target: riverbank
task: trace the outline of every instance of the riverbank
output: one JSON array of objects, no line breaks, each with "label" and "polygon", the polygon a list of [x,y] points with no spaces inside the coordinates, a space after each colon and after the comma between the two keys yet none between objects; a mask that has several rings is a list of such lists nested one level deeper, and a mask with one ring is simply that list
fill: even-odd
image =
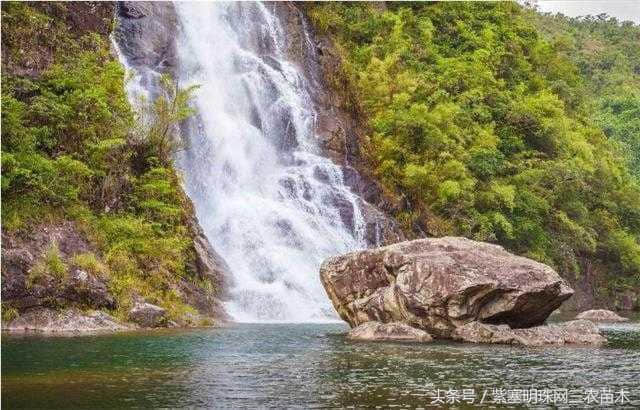
[{"label": "riverbank", "polygon": [[[146,333],[151,331],[160,332],[172,329],[179,329],[183,330],[241,326],[240,324],[229,321],[203,322],[199,324],[182,325],[172,322],[160,327],[147,327],[131,322],[121,321],[104,311],[88,310],[83,311],[71,308],[60,311],[47,309],[8,321],[3,321],[1,330],[3,335],[13,336],[54,337],[58,336],[69,337],[97,335],[105,335],[119,333]],[[548,319],[546,323],[560,323],[574,320],[581,312],[557,309]],[[629,319],[630,327],[636,322],[640,322],[640,313],[635,311],[619,311],[618,314],[624,318]],[[609,327],[616,324],[606,322],[597,322],[599,327]]]}]

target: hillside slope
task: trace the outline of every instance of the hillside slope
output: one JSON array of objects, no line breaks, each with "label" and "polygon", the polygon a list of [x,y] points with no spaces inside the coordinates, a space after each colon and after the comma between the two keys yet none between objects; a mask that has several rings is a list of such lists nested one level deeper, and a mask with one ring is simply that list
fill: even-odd
[{"label": "hillside slope", "polygon": [[[115,3],[30,3],[2,2],[2,275],[3,327],[42,326],[15,321],[18,315],[47,321],[52,312],[73,308],[73,312],[105,311],[124,322],[138,319],[133,310],[158,316],[153,323],[137,320],[144,325],[199,325],[211,323],[224,317],[219,301],[226,269],[223,261],[216,255],[199,227],[189,200],[183,192],[170,155],[178,145],[176,124],[191,113],[187,107],[188,90],[177,90],[167,78],[167,96],[148,103],[138,112],[133,112],[124,91],[125,73],[110,48],[109,34],[113,26]],[[156,304],[160,309],[150,307],[144,303]]]},{"label": "hillside slope", "polygon": [[[370,169],[401,206],[394,213],[411,236],[463,235],[473,239],[498,243],[517,253],[553,266],[579,290],[572,307],[585,308],[596,305],[623,308],[637,307],[640,290],[640,188],[622,149],[605,135],[604,110],[584,88],[588,72],[581,71],[574,60],[545,38],[531,13],[514,3],[499,3],[441,3],[315,4],[304,7],[318,34],[332,41],[341,66],[328,81],[338,93],[347,88],[352,96],[348,102],[369,129],[363,142]],[[612,91],[616,99],[626,97],[621,91]]]}]

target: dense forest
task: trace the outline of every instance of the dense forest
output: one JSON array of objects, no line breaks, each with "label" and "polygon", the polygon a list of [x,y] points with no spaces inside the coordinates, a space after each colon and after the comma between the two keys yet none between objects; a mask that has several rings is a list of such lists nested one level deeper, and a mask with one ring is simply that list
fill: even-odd
[{"label": "dense forest", "polygon": [[560,14],[556,15],[529,13],[543,37],[547,39],[560,56],[569,60],[576,65],[580,78],[580,84],[575,91],[583,94],[587,111],[596,115],[592,118],[607,136],[621,143],[624,154],[631,162],[630,166],[635,175],[640,175],[640,29],[631,22],[620,22],[606,15],[590,16],[581,19],[569,18]]},{"label": "dense forest", "polygon": [[[114,315],[125,320],[134,300],[141,297],[168,310],[168,320],[184,321],[197,315],[176,290],[181,279],[213,292],[214,285],[199,278],[194,271],[193,233],[189,225],[194,213],[172,165],[172,156],[177,148],[176,124],[192,113],[186,104],[191,90],[178,90],[169,78],[164,79],[166,95],[153,101],[141,101],[137,110],[133,111],[126,96],[124,69],[111,50],[108,35],[112,27],[114,4],[79,4],[73,7],[63,3],[34,4],[10,2],[2,4],[2,226],[3,234],[28,237],[39,231],[50,229],[68,220],[89,242],[89,251],[63,257],[57,243],[51,243],[45,254],[29,271],[27,287],[41,284],[63,289],[72,269],[80,269],[108,283],[109,290],[116,298]],[[2,317],[9,318],[17,312],[7,305]],[[68,303],[58,297],[49,304],[53,306]]]},{"label": "dense forest", "polygon": [[489,3],[456,2],[452,3],[316,4],[307,11],[317,30],[333,39],[342,59],[342,71],[333,81],[335,87],[348,87],[352,108],[368,120],[367,156],[371,167],[390,194],[403,204],[396,216],[410,232],[435,236],[458,235],[501,244],[508,249],[555,267],[565,277],[576,280],[588,271],[599,278],[598,293],[605,298],[626,289],[638,289],[640,281],[640,188],[638,177],[640,146],[640,27],[603,16],[577,19],[540,14],[511,2]]}]

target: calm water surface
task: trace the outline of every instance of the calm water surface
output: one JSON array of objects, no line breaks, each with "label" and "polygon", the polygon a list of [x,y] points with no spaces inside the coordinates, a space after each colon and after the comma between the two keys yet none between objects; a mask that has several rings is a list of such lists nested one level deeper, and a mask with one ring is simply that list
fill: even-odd
[{"label": "calm water surface", "polygon": [[348,327],[340,324],[235,325],[219,329],[174,330],[77,337],[22,337],[2,335],[2,407],[8,408],[248,407],[429,407],[437,389],[474,389],[478,396],[485,390],[495,388],[582,389],[625,389],[631,401],[629,408],[640,408],[640,323],[634,323],[604,327],[611,344],[605,348],[565,347],[526,348],[492,345],[477,345],[442,342],[426,344],[376,343],[350,342],[343,337]]}]

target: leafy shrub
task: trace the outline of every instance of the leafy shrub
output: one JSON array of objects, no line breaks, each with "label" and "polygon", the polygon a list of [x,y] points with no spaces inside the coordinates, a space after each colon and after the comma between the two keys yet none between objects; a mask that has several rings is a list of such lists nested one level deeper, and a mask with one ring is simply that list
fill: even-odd
[{"label": "leafy shrub", "polygon": [[6,306],[3,302],[2,307],[2,312],[1,316],[3,322],[9,322],[13,320],[18,317],[18,312],[15,308]]}]

